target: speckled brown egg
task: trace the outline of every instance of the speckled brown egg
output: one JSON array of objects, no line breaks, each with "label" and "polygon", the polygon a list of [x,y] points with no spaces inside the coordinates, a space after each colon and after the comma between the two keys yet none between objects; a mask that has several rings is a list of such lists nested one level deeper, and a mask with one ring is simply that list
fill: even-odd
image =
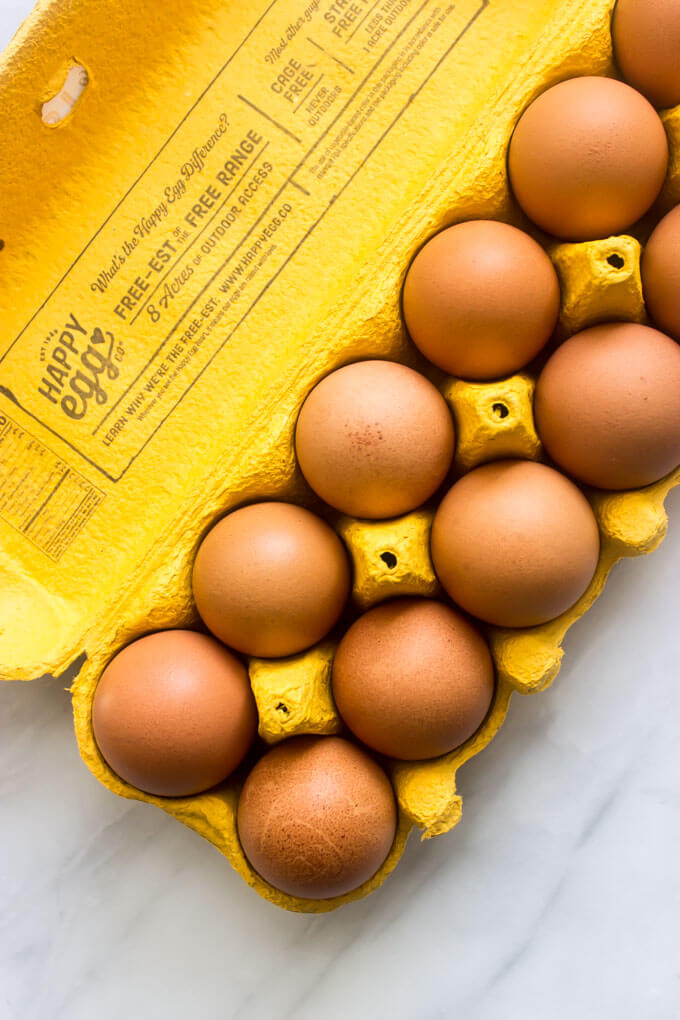
[{"label": "speckled brown egg", "polygon": [[583,482],[603,489],[633,489],[652,483],[680,464],[680,346],[664,334],[645,326],[631,323],[613,323],[590,328],[571,337],[549,359],[538,380],[535,398],[536,425],[541,439],[552,459],[564,470]]},{"label": "speckled brown egg", "polygon": [[350,572],[345,549],[335,532],[317,516],[305,509],[288,503],[266,502],[243,507],[227,515],[206,535],[198,551],[193,570],[193,590],[197,608],[207,627],[221,640],[233,648],[253,656],[280,657],[296,653],[314,644],[327,634],[340,616],[349,594]]},{"label": "speckled brown egg", "polygon": [[324,378],[310,393],[302,407],[297,424],[295,442],[299,465],[308,483],[319,496],[334,508],[359,518],[390,518],[406,513],[426,501],[441,484],[451,464],[454,448],[454,426],[447,404],[435,386],[418,372],[395,362],[372,360],[347,365]]},{"label": "speckled brown egg", "polygon": [[231,652],[209,636],[185,630],[167,630],[141,638],[121,650],[104,669],[96,689],[92,711],[92,725],[98,748],[109,765],[124,781],[148,793],[171,797],[195,794],[222,782],[241,763],[256,733],[257,714],[245,667]]},{"label": "speckled brown egg", "polygon": [[615,56],[623,77],[659,108],[667,108],[680,104],[680,0],[618,0],[614,13],[612,28]]},{"label": "speckled brown egg", "polygon": [[495,221],[477,220],[454,225],[434,236],[415,257],[406,277],[403,293],[403,309],[407,328],[415,344],[428,359],[451,375],[468,379],[482,380],[510,375],[530,362],[546,343],[555,327],[559,311],[560,293],[557,275],[550,259],[538,243],[527,234],[510,225]]},{"label": "speckled brown egg", "polygon": [[326,899],[350,892],[371,878],[385,861],[395,837],[397,821],[395,797],[389,780],[379,765],[362,750],[342,738],[305,736],[287,740],[269,751],[254,767],[245,782],[238,806],[238,832],[243,850],[252,867],[271,885],[291,895],[305,898]]},{"label": "speckled brown egg", "polygon": [[490,652],[481,634],[462,614],[438,601],[415,598],[402,598],[381,605],[364,614],[352,625],[339,644],[333,664],[332,679],[333,696],[340,715],[353,734],[372,749],[394,758],[409,760],[427,759],[447,753],[466,741],[481,725],[490,707],[494,689],[494,672]]},{"label": "speckled brown egg", "polygon": [[450,597],[464,609],[480,619],[501,627],[531,627],[545,622],[568,610],[584,593],[594,575],[599,555],[599,532],[590,505],[577,487],[557,471],[540,463],[515,460],[486,464],[463,476],[448,492],[435,514],[431,537],[431,549],[435,571]]},{"label": "speckled brown egg", "polygon": [[[680,340],[680,204],[670,211],[660,222],[651,235],[643,251],[641,268],[644,296],[648,311],[655,323],[663,330]],[[680,51],[678,57],[680,64]]]},{"label": "speckled brown egg", "polygon": [[544,230],[561,238],[576,240],[603,238],[626,230],[647,211],[659,193],[665,177],[668,160],[668,145],[663,125],[656,111],[642,95],[624,83],[606,77],[579,77],[559,83],[538,97],[521,116],[512,138],[509,153],[509,173],[514,194],[526,215]]}]

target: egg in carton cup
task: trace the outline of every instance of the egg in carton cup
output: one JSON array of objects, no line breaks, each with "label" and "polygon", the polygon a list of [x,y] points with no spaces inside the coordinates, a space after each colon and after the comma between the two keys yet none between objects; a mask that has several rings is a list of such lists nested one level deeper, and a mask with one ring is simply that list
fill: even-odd
[{"label": "egg in carton cup", "polygon": [[[193,560],[204,533],[232,507],[270,498],[310,505],[311,495],[296,465],[292,435],[301,405],[317,381],[342,364],[369,358],[391,359],[420,369],[439,385],[454,414],[458,473],[499,457],[543,458],[531,411],[536,376],[527,370],[498,382],[463,382],[424,366],[404,330],[399,298],[410,260],[432,235],[455,222],[482,217],[528,226],[510,195],[505,155],[518,116],[547,86],[576,75],[615,75],[610,34],[611,0],[419,2],[415,0],[278,0],[238,6],[189,0],[181,4],[73,0],[40,4],[3,56],[1,98],[0,404],[2,676],[19,681],[62,672],[84,653],[87,657],[72,687],[75,729],[83,760],[102,783],[120,795],[153,803],[212,842],[260,895],[291,911],[326,912],[377,889],[395,865],[413,826],[427,838],[449,831],[462,816],[456,769],[483,749],[502,725],[511,693],[544,690],[559,672],[562,636],[597,597],[615,560],[655,549],[665,533],[664,499],[680,471],[638,492],[587,492],[602,535],[599,565],[588,590],[568,612],[543,626],[514,630],[486,628],[498,678],[493,704],[480,730],[459,749],[431,761],[387,763],[400,808],[397,835],[386,862],[367,883],[341,897],[312,901],[270,887],[250,866],[239,843],[235,819],[242,773],[203,794],[179,798],[152,797],[123,782],[103,760],[92,734],[92,700],[102,668],[123,645],[152,631],[198,625],[190,584]],[[559,338],[602,320],[646,321],[639,273],[640,235],[548,246],[562,286]],[[395,595],[434,595],[439,591],[428,548],[433,507],[427,506],[393,521],[331,520],[352,555],[354,602],[363,610]],[[273,744],[293,735],[342,733],[329,686],[335,643],[332,637],[291,659],[249,661],[262,741]],[[671,147],[670,171],[655,218],[680,198],[680,115],[677,108],[662,114]]]}]

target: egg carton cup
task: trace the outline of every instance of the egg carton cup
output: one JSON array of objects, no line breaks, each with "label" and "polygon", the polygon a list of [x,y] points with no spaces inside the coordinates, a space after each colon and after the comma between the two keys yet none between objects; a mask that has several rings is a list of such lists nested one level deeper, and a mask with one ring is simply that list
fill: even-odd
[{"label": "egg carton cup", "polygon": [[[614,319],[645,322],[639,270],[640,247],[665,211],[680,200],[680,107],[662,114],[671,147],[670,174],[654,210],[626,236],[575,244],[555,243],[530,225],[512,201],[505,156],[514,125],[527,105],[550,85],[576,75],[616,75],[609,32],[613,0],[517,0],[511,4],[460,1],[454,8],[468,25],[405,107],[346,194],[329,199],[333,209],[315,237],[294,252],[284,302],[265,304],[249,323],[250,337],[231,342],[231,364],[211,367],[192,399],[191,414],[164,425],[162,456],[139,462],[144,470],[110,496],[106,534],[92,527],[68,562],[70,586],[50,567],[36,569],[10,535],[0,565],[0,611],[6,626],[0,637],[0,656],[7,679],[28,680],[47,671],[57,676],[85,652],[86,658],[72,686],[75,731],[82,759],[101,783],[120,796],[155,805],[211,842],[259,895],[287,910],[320,914],[365,896],[380,886],[399,860],[412,828],[429,838],[446,833],[460,821],[463,802],[456,785],[458,768],[482,750],[501,728],[512,693],[533,694],[548,687],[559,671],[563,635],[599,595],[614,561],[654,550],[666,533],[665,494],[680,481],[680,468],[645,490],[611,493],[586,490],[601,531],[601,556],[588,592],[566,613],[541,627],[519,630],[485,629],[498,675],[495,696],[485,722],[472,738],[451,753],[423,763],[384,761],[400,806],[397,835],[386,862],[370,880],[348,895],[324,900],[294,898],[268,885],[248,864],[239,842],[235,817],[244,768],[208,793],[182,798],[152,797],[123,782],[101,757],[92,732],[91,707],[101,670],[124,645],[152,631],[201,625],[191,595],[191,567],[202,537],[227,511],[250,502],[276,498],[305,505],[329,518],[347,545],[353,564],[353,602],[357,612],[397,595],[441,595],[428,553],[433,504],[393,521],[361,521],[333,515],[319,505],[296,467],[293,438],[297,415],[306,396],[320,379],[345,363],[368,358],[394,359],[424,372],[441,389],[453,412],[458,436],[453,478],[488,460],[511,457],[543,458],[531,404],[539,360],[509,379],[478,384],[445,377],[419,357],[404,330],[399,299],[409,262],[433,234],[459,221],[477,218],[499,219],[530,231],[549,252],[561,280],[562,302],[556,341],[585,326]],[[23,121],[25,105],[16,99],[49,65],[55,82],[63,78],[52,58],[56,45],[86,62],[91,79],[69,120],[53,129],[63,148],[48,162],[54,179],[45,177],[36,158],[23,158],[24,180],[34,179],[52,218],[36,217],[9,193],[6,257],[18,260],[10,294],[0,295],[0,312],[9,318],[24,291],[36,292],[34,245],[63,263],[59,240],[65,242],[86,214],[101,224],[120,185],[115,164],[130,161],[129,131],[101,156],[102,174],[78,173],[81,156],[106,119],[106,101],[126,81],[119,102],[144,111],[149,132],[172,129],[171,103],[219,57],[221,42],[246,29],[247,10],[218,3],[200,55],[192,48],[191,26],[205,26],[206,0],[186,0],[172,28],[162,19],[163,1],[109,3],[119,23],[129,27],[129,46],[112,45],[105,3],[95,12],[77,0],[66,11],[61,3],[48,4],[29,28],[28,43],[11,50],[4,125],[0,125],[0,170],[10,186],[16,175],[6,159],[20,160],[44,126]],[[283,661],[252,659],[247,665],[259,712],[259,738],[265,746],[300,733],[343,733],[331,696],[330,678],[337,633],[314,648]],[[187,466],[181,490],[163,469],[179,460]],[[93,589],[88,605],[70,596],[81,580]],[[259,68],[254,68],[250,88],[270,89]],[[276,136],[295,166],[296,141]],[[40,48],[38,27],[52,27],[50,47]],[[160,34],[149,41],[148,22],[156,10]],[[106,585],[91,585],[93,570],[105,574],[110,562]],[[385,106],[394,103],[400,88],[396,76]],[[141,67],[148,71],[143,96],[137,87]],[[448,32],[444,8],[437,33]],[[161,73],[156,65],[162,51],[168,56]]]}]

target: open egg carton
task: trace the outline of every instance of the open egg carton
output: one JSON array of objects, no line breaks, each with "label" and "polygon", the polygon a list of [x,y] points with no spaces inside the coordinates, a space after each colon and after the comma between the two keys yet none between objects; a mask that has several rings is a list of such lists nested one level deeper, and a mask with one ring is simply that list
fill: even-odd
[{"label": "open egg carton", "polygon": [[[493,704],[481,728],[464,745],[441,757],[427,761],[387,763],[399,806],[399,826],[391,852],[378,873],[354,892],[324,901],[292,897],[268,885],[250,866],[239,844],[235,818],[242,776],[196,797],[171,799],[148,796],[123,783],[107,766],[94,743],[90,721],[92,698],[104,657],[92,657],[73,687],[76,727],[83,756],[96,775],[116,793],[154,803],[211,841],[250,885],[277,905],[296,911],[323,912],[364,896],[380,885],[398,862],[410,830],[415,827],[427,839],[448,832],[460,821],[463,801],[456,788],[457,769],[484,749],[502,726],[512,692],[531,694],[548,688],[560,669],[564,634],[602,592],[609,571],[618,558],[651,552],[662,540],[666,531],[665,496],[680,479],[680,468],[657,483],[635,492],[586,491],[600,529],[601,549],[597,570],[585,594],[567,612],[546,624],[528,629],[485,628],[496,668],[497,682]],[[532,417],[536,366],[501,381],[474,383],[440,375],[420,359],[410,345],[399,314],[399,296],[408,264],[422,239],[410,246],[383,295],[389,299],[379,311],[373,340],[370,321],[352,346],[351,357],[390,356],[421,370],[437,381],[453,413],[457,440],[453,478],[491,460],[507,458],[546,460]],[[366,521],[324,511],[349,550],[353,571],[352,600],[357,614],[386,599],[402,596],[438,597],[442,594],[430,557],[430,533],[435,503],[393,520]],[[557,336],[562,338],[588,326],[607,321],[647,322],[640,275],[641,233],[579,243],[554,243],[547,246],[561,283],[561,310]],[[249,677],[258,708],[260,738],[268,745],[302,734],[330,735],[346,732],[331,698],[331,670],[337,641],[326,640],[303,653],[280,660],[250,658]],[[479,192],[463,196],[431,227],[432,231],[481,213],[527,228],[503,187],[500,204],[480,204]],[[320,509],[293,467],[277,485],[253,483],[251,500],[272,496]],[[676,172],[672,172],[661,201],[670,206],[678,186],[677,163],[680,109],[664,115],[674,148]],[[175,626],[194,625],[197,621],[189,602],[186,568],[183,575],[183,612],[172,619]],[[289,446],[285,460],[292,458],[294,413],[280,442]],[[117,638],[125,642],[149,630],[150,613],[143,631],[134,628]],[[316,376],[296,397],[298,410]],[[228,507],[216,508],[213,524]],[[508,137],[496,157],[501,164]],[[588,70],[612,70],[599,64]],[[333,366],[347,362],[345,353]]]},{"label": "open egg carton", "polygon": [[[614,320],[647,322],[639,268],[642,244],[661,215],[680,200],[680,107],[662,113],[671,149],[669,176],[656,207],[632,234],[581,243],[552,242],[528,223],[511,197],[505,158],[514,126],[525,107],[551,84],[578,75],[615,75],[610,36],[611,0],[567,0],[549,17],[543,4],[517,2],[511,15],[483,2],[471,10],[470,47],[461,58],[463,71],[441,66],[429,92],[414,98],[414,107],[441,126],[454,80],[467,111],[467,131],[440,145],[428,173],[410,181],[395,164],[392,188],[404,190],[401,213],[356,246],[354,274],[343,277],[321,321],[305,323],[309,335],[294,348],[275,355],[278,384],[263,383],[263,398],[227,451],[213,458],[161,535],[148,548],[143,570],[119,587],[117,601],[110,600],[87,632],[87,659],[72,687],[75,728],[81,755],[95,776],[114,793],[156,805],[210,841],[259,894],[287,910],[325,913],[375,890],[397,864],[412,828],[428,839],[450,831],[462,817],[462,799],[455,786],[458,768],[485,748],[502,726],[512,692],[531,694],[547,688],[559,672],[564,634],[601,593],[608,573],[617,559],[649,552],[659,544],[666,530],[665,495],[680,479],[680,468],[652,486],[633,492],[586,491],[600,530],[602,553],[588,590],[568,612],[542,626],[515,630],[485,627],[496,670],[496,692],[488,716],[473,737],[453,752],[431,761],[386,763],[400,809],[397,834],[387,861],[369,881],[345,896],[322,900],[297,899],[270,886],[252,869],[240,846],[235,818],[243,772],[205,793],[181,799],[150,796],[123,782],[101,757],[91,728],[92,703],[99,676],[112,655],[137,637],[164,628],[201,626],[191,595],[191,567],[202,537],[229,509],[252,502],[276,498],[309,506],[332,523],[349,551],[353,569],[351,617],[395,595],[441,596],[429,553],[429,537],[436,501],[395,520],[367,521],[344,517],[321,507],[304,482],[295,461],[293,435],[300,407],[313,386],[336,367],[365,358],[393,359],[420,370],[440,387],[456,422],[456,453],[451,481],[484,462],[506,458],[545,459],[533,420],[532,401],[540,358],[521,373],[500,381],[475,383],[445,377],[419,356],[405,330],[399,302],[405,275],[413,256],[431,236],[449,225],[468,219],[497,219],[525,229],[547,248],[561,284],[561,313],[555,343],[590,324]],[[294,735],[342,733],[343,727],[332,701],[330,676],[340,630],[310,650],[283,660],[251,659],[247,667],[259,714],[259,738],[269,746]],[[489,69],[489,48],[504,54],[485,77],[485,93],[475,97],[474,69],[482,51]],[[306,264],[289,298],[304,301],[305,278],[312,287],[314,265]],[[420,141],[404,127],[398,140],[401,153],[414,158]],[[163,485],[152,483],[148,499],[163,499]],[[75,657],[71,646],[57,663],[64,666]],[[245,390],[233,394],[234,403],[247,405]]]}]

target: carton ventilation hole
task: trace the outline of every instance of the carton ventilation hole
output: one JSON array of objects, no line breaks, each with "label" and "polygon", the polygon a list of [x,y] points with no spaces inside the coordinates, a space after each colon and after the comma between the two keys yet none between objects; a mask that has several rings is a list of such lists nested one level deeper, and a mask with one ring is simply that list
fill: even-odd
[{"label": "carton ventilation hole", "polygon": [[614,268],[618,269],[622,269],[625,263],[623,257],[616,253],[615,253],[608,256],[607,259],[608,264]]},{"label": "carton ventilation hole", "polygon": [[5,244],[4,240],[0,239],[0,250],[1,252],[4,248]]},{"label": "carton ventilation hole", "polygon": [[386,551],[380,554],[380,558],[386,565],[390,569],[394,569],[397,564],[397,558],[392,552]]},{"label": "carton ventilation hole", "polygon": [[509,415],[509,411],[506,405],[499,402],[492,405],[492,410],[495,416],[500,419],[504,419]]},{"label": "carton ventilation hole", "polygon": [[88,73],[82,65],[74,63],[69,69],[60,91],[41,106],[41,119],[46,126],[53,127],[57,125],[69,115],[80,98],[89,81]]}]

